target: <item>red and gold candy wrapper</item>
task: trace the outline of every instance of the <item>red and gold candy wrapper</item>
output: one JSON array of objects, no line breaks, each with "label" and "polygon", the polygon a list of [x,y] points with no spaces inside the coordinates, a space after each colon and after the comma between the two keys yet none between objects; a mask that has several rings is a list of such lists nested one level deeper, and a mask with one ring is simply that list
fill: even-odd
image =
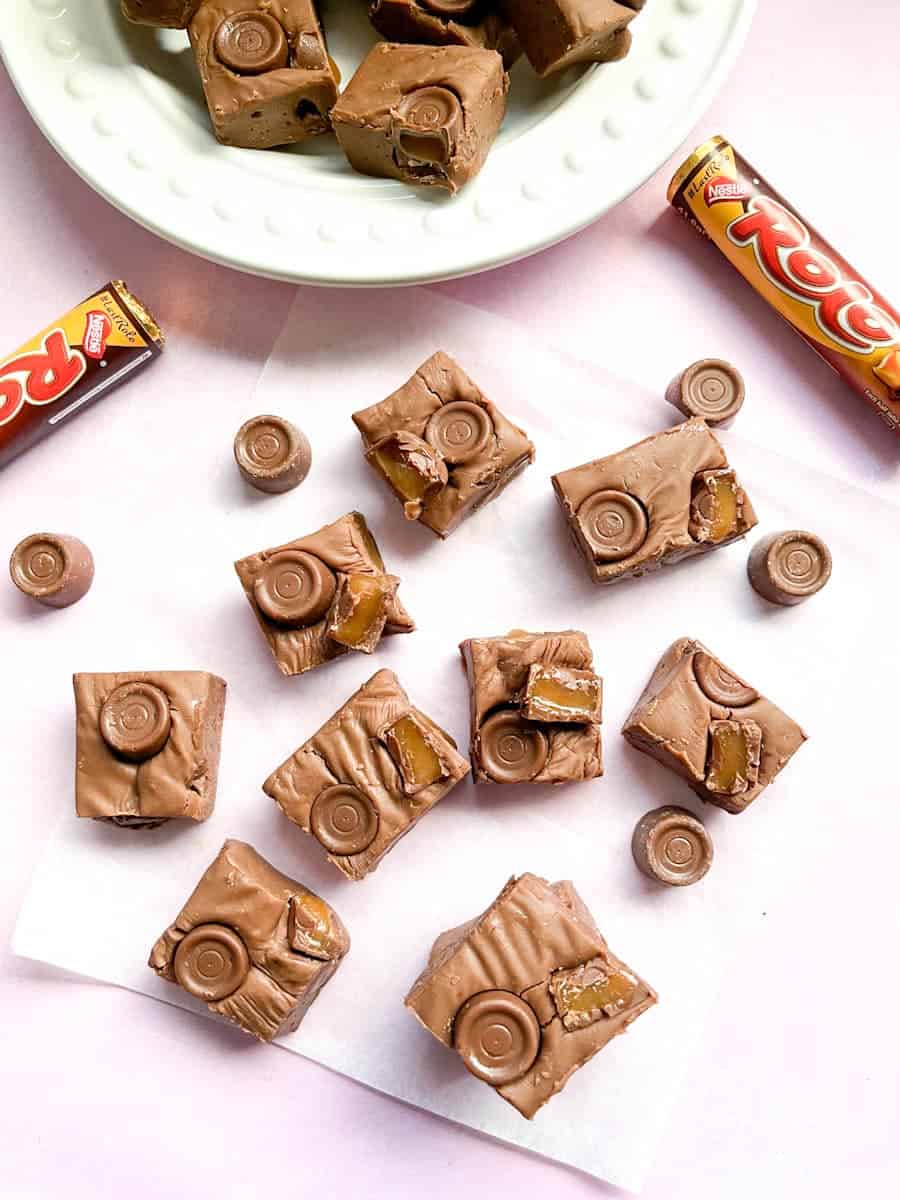
[{"label": "red and gold candy wrapper", "polygon": [[24,450],[55,431],[69,419],[159,355],[165,340],[155,320],[121,280],[105,285],[23,345],[10,357],[0,360],[0,468]]},{"label": "red and gold candy wrapper", "polygon": [[726,139],[718,136],[698,147],[673,177],[667,198],[696,230],[714,242],[741,274],[857,393],[863,396],[895,433],[900,433],[900,316],[741,156]]}]

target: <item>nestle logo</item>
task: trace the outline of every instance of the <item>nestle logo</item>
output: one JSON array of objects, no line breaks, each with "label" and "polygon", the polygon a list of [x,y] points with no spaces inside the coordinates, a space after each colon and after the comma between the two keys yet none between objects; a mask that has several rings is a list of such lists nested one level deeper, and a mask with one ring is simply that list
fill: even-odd
[{"label": "nestle logo", "polygon": [[720,176],[710,180],[706,185],[704,191],[704,198],[708,207],[721,202],[741,202],[747,198],[744,190],[737,181]]},{"label": "nestle logo", "polygon": [[84,353],[90,358],[99,360],[103,358],[106,351],[107,340],[112,328],[110,320],[104,312],[93,310],[86,314],[86,321],[84,335],[82,341]]}]

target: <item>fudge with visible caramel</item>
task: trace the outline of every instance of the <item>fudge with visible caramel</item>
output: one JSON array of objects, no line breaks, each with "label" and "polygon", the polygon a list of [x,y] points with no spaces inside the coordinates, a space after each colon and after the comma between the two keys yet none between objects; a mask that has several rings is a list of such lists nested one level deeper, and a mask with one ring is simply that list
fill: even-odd
[{"label": "fudge with visible caramel", "polygon": [[536,875],[526,874],[511,880],[482,916],[437,937],[425,968],[404,1001],[428,1032],[459,1054],[468,1071],[489,1084],[528,1120],[565,1085],[571,1075],[657,1001],[656,992],[610,951],[580,896],[570,882],[549,883]]},{"label": "fudge with visible caramel", "polygon": [[321,844],[332,863],[350,879],[359,880],[375,869],[385,854],[470,771],[451,737],[412,704],[393,672],[382,669],[357,691],[344,706],[265,781],[263,789],[292,821]]},{"label": "fudge with visible caramel", "polygon": [[227,840],[178,915],[153,946],[148,963],[160,978],[176,984],[248,1033],[265,1042],[296,1029],[318,993],[335,972],[349,948],[349,935],[335,911],[304,885],[282,874],[243,841]]}]

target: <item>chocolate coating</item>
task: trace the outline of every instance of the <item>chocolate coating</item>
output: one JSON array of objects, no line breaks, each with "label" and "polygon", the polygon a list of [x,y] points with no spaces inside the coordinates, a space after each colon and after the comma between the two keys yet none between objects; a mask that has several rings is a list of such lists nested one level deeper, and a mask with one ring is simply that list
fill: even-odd
[{"label": "chocolate coating", "polygon": [[283,493],[299,485],[306,477],[311,467],[312,453],[308,439],[297,427],[283,418],[271,415],[263,415],[252,418],[242,425],[234,439],[234,457],[243,478],[256,489],[269,493]]},{"label": "chocolate coating", "polygon": [[130,761],[142,761],[158,753],[167,742],[171,731],[171,715],[169,699],[161,689],[145,681],[136,681],[123,684],[110,694],[100,710],[99,725],[103,739],[112,750]]},{"label": "chocolate coating", "polygon": [[494,435],[494,426],[487,412],[479,405],[464,400],[443,405],[430,419],[425,429],[425,438],[442,456],[448,463],[459,465],[476,458],[484,452]]},{"label": "chocolate coating", "polygon": [[214,39],[214,48],[219,61],[238,75],[257,75],[288,66],[289,48],[284,29],[278,20],[270,13],[260,9],[254,9],[234,14],[223,20],[217,28]]},{"label": "chocolate coating", "polygon": [[235,992],[244,981],[250,969],[250,958],[244,942],[234,930],[222,925],[211,923],[198,926],[185,935],[175,951],[173,966],[175,979],[186,991],[208,1003],[222,1000]]},{"label": "chocolate coating", "polygon": [[10,577],[19,590],[46,607],[63,608],[75,603],[83,597],[91,587],[94,575],[94,562],[90,550],[76,537],[47,533],[39,533],[28,536],[16,546],[10,558]]},{"label": "chocolate coating", "polygon": [[320,793],[313,804],[310,813],[310,825],[313,833],[320,843],[333,854],[352,855],[364,850],[375,840],[379,825],[379,815],[369,800],[353,786],[337,785]]},{"label": "chocolate coating", "polygon": [[695,653],[693,661],[693,669],[697,682],[705,696],[712,702],[729,708],[744,707],[753,703],[759,698],[759,692],[728,670],[713,656],[703,651]]},{"label": "chocolate coating", "polygon": [[488,775],[497,783],[516,783],[530,781],[541,772],[548,758],[549,748],[546,733],[539,727],[526,721],[516,709],[499,710],[481,725],[478,735],[480,764]]},{"label": "chocolate coating", "polygon": [[529,1004],[513,992],[494,989],[470,997],[462,1006],[456,1016],[453,1030],[454,1044],[468,1070],[478,1078],[496,1086],[513,1082],[523,1076],[535,1062],[540,1049],[541,1035],[538,1019]]},{"label": "chocolate coating", "polygon": [[312,624],[328,611],[336,590],[336,577],[322,560],[305,551],[286,549],[274,554],[267,560],[254,585],[254,596],[259,609],[273,621],[296,626]]},{"label": "chocolate coating", "polygon": [[403,97],[392,120],[391,134],[398,158],[418,163],[448,164],[454,153],[458,136],[463,126],[463,115],[459,100],[449,89],[442,87],[429,87],[418,89]]},{"label": "chocolate coating", "polygon": [[705,359],[694,363],[673,379],[666,390],[666,400],[689,417],[705,419],[710,426],[728,426],[743,406],[745,395],[744,381],[739,371],[727,361],[716,359]]},{"label": "chocolate coating", "polygon": [[592,550],[595,560],[601,562],[611,562],[620,561],[635,553],[643,545],[648,533],[648,522],[646,514],[640,502],[627,493],[614,490],[603,490],[587,498],[578,510],[578,516],[585,538]]},{"label": "chocolate coating", "polygon": [[637,824],[632,837],[632,851],[636,864],[645,875],[663,884],[674,886],[686,886],[697,882],[707,873],[713,858],[712,841],[704,825],[686,809],[673,806],[663,806],[645,814]]},{"label": "chocolate coating", "polygon": [[796,530],[773,534],[755,543],[748,560],[748,577],[756,592],[770,602],[784,606],[792,606],[802,602],[823,588],[831,577],[832,559],[828,547],[816,534]]}]

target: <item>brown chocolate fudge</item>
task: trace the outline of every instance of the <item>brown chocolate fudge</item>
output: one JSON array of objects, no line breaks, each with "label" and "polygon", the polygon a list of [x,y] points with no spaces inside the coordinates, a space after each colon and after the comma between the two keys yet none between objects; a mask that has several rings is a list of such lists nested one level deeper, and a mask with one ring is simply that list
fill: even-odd
[{"label": "brown chocolate fudge", "polygon": [[176,984],[246,1032],[265,1042],[296,1029],[321,989],[335,973],[350,945],[348,933],[333,908],[307,888],[274,868],[246,842],[227,840],[176,918],[153,946],[148,963],[159,977]]},{"label": "brown chocolate fudge", "polygon": [[623,735],[633,746],[683,777],[703,800],[733,814],[743,812],[775,778],[807,738],[798,724],[723,664],[699,642],[682,637],[666,650],[623,728]]},{"label": "brown chocolate fudge", "polygon": [[362,514],[353,511],[313,534],[239,560],[234,566],[255,616],[283,675],[299,675],[353,649],[371,653],[383,635],[412,632],[415,626],[397,596],[398,578],[386,574],[380,553]]},{"label": "brown chocolate fudge", "polygon": [[201,822],[211,815],[215,802],[226,685],[218,676],[198,671],[163,671],[155,672],[76,674],[73,678],[76,707],[76,815],[134,828],[152,828],[177,817]]},{"label": "brown chocolate fudge", "polygon": [[404,1001],[426,1029],[446,1045],[456,1049],[468,1071],[493,1087],[528,1120],[565,1085],[571,1075],[657,1001],[656,992],[611,952],[586,907],[571,882],[550,883],[532,874],[511,878],[492,905],[477,918],[436,938],[426,967]]},{"label": "brown chocolate fudge", "polygon": [[540,76],[544,77],[580,63],[615,61],[624,57],[630,49],[632,36],[628,26],[643,5],[643,0],[522,0],[501,0],[500,10],[516,32],[522,47],[531,64]]},{"label": "brown chocolate fudge", "polygon": [[463,519],[496,497],[511,480],[534,461],[534,448],[526,433],[506,419],[451,356],[439,351],[422,364],[411,378],[385,400],[353,414],[353,420],[362,435],[367,461],[386,481],[402,503],[406,517],[420,522],[445,539]]},{"label": "brown chocolate fudge", "polygon": [[726,545],[742,537],[758,523],[753,506],[728,463],[723,447],[703,420],[693,419],[649,438],[618,453],[557,474],[551,480],[572,537],[595,584],[612,584],[628,576],[639,577],[664,565]]},{"label": "brown chocolate fudge", "polygon": [[266,148],[298,142],[330,130],[329,112],[337,97],[337,80],[313,0],[203,0],[191,21],[189,32],[216,138],[224,144],[250,148]]},{"label": "brown chocolate fudge", "polygon": [[369,0],[369,15],[373,25],[386,40],[399,43],[472,46],[499,51],[507,70],[521,54],[518,37],[500,13],[495,0]]},{"label": "brown chocolate fudge", "polygon": [[352,167],[363,174],[395,178],[407,183],[434,186],[455,192],[479,173],[505,115],[509,80],[498,52],[467,46],[423,46],[377,43],[360,65],[331,112],[333,128]]},{"label": "brown chocolate fudge", "polygon": [[122,13],[127,19],[135,23],[159,27],[185,29],[203,0],[121,0]]},{"label": "brown chocolate fudge", "polygon": [[601,730],[601,680],[593,671],[592,651],[584,632],[531,633],[515,630],[504,637],[469,639],[459,645],[470,687],[471,725],[470,755],[475,781],[506,784],[529,782],[567,783],[596,778],[603,774]]},{"label": "brown chocolate fudge", "polygon": [[413,706],[393,671],[379,670],[323,726],[266,780],[263,787],[290,819],[318,841],[328,853],[329,860],[350,879],[359,880],[374,870],[387,852],[470,771],[466,760],[457,752],[456,743],[428,717]]}]

